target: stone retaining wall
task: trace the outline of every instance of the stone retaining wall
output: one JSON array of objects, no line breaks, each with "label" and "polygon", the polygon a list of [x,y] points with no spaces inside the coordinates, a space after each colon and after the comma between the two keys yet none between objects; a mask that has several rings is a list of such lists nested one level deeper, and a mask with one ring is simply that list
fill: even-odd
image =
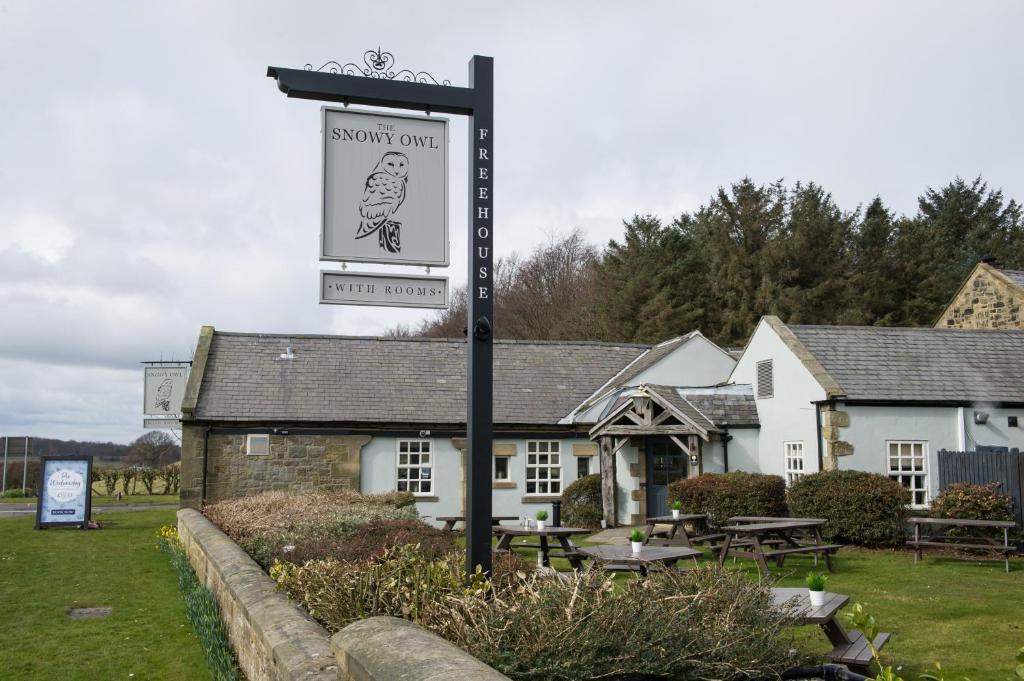
[{"label": "stone retaining wall", "polygon": [[249,681],[395,681],[509,681],[506,677],[440,637],[408,621],[387,617],[376,617],[351,624],[332,637],[303,610],[288,600],[259,566],[231,539],[196,510],[185,508],[178,511],[178,533],[186,553],[199,578],[215,596],[240,666]]},{"label": "stone retaining wall", "polygon": [[338,677],[337,665],[331,647],[328,633],[301,609],[276,590],[276,585],[251,558],[226,535],[196,510],[183,509],[178,512],[178,529],[181,542],[198,577],[213,593],[218,603],[241,668],[249,681],[336,681]]}]

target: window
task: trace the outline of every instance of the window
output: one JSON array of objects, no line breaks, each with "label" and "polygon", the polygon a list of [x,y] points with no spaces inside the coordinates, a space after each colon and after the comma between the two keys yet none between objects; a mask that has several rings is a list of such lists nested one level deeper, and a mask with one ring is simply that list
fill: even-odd
[{"label": "window", "polygon": [[926,464],[927,458],[927,442],[913,441],[888,441],[887,445],[888,451],[888,469],[890,478],[897,481],[911,492],[913,506],[922,507],[929,503],[928,493]]},{"label": "window", "polygon": [[269,455],[270,451],[270,438],[269,434],[248,434],[246,437],[246,455],[263,456]]},{"label": "window", "polygon": [[785,460],[786,484],[789,486],[804,476],[804,462],[803,441],[784,442],[785,454]]},{"label": "window", "polygon": [[494,481],[509,481],[509,457],[505,456],[496,456],[494,459]]},{"label": "window", "polygon": [[551,495],[561,494],[560,441],[527,441],[526,494]]},{"label": "window", "polygon": [[577,479],[590,475],[590,459],[593,458],[588,456],[586,457],[581,456],[577,458]]},{"label": "window", "polygon": [[433,493],[432,480],[432,467],[431,440],[399,440],[398,447],[397,490],[410,492],[416,495],[429,495]]},{"label": "window", "polygon": [[756,363],[756,397],[759,399],[773,398],[773,360],[764,360]]}]

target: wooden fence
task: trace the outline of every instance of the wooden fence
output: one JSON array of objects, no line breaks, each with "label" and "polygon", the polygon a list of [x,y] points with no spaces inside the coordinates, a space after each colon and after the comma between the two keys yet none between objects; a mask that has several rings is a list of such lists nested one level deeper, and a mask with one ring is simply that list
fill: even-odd
[{"label": "wooden fence", "polygon": [[1024,455],[1017,451],[957,451],[939,450],[938,455],[939,481],[940,490],[953,483],[968,483],[983,484],[997,482],[1001,485],[1000,491],[1012,497],[1014,501],[1015,520],[1024,528],[1024,509],[1021,504],[1024,499]]}]

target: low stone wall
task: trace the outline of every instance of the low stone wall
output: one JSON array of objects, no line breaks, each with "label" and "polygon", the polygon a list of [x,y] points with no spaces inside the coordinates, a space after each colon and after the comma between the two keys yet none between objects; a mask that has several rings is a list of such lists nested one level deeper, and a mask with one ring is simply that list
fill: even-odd
[{"label": "low stone wall", "polygon": [[507,677],[440,637],[408,621],[392,617],[373,617],[353,623],[332,637],[331,642],[339,668],[338,681],[402,680],[408,681],[510,681]]},{"label": "low stone wall", "polygon": [[506,677],[442,638],[408,621],[389,617],[376,617],[353,623],[332,637],[303,610],[277,591],[273,580],[229,537],[196,510],[186,508],[178,511],[178,533],[186,553],[199,578],[215,596],[241,668],[249,681],[395,681],[509,681]]},{"label": "low stone wall", "polygon": [[220,607],[230,640],[238,658],[239,664],[249,681],[337,681],[338,672],[327,631],[277,590],[275,584],[251,558],[226,535],[196,510],[183,509],[178,512],[178,529],[181,542],[198,577],[213,593]]}]

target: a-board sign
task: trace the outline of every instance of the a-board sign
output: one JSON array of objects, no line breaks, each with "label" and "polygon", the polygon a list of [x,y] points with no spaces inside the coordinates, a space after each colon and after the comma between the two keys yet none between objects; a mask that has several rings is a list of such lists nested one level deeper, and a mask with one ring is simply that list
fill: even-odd
[{"label": "a-board sign", "polygon": [[144,389],[144,416],[173,416],[181,414],[181,405],[187,382],[189,368],[186,364],[182,366],[145,366]]},{"label": "a-board sign", "polygon": [[53,526],[76,526],[86,527],[91,515],[91,492],[92,456],[80,456],[78,457],[43,457],[41,461],[40,480],[37,504],[36,527],[41,528]]},{"label": "a-board sign", "polygon": [[323,304],[388,306],[393,307],[446,308],[448,304],[448,279],[444,277],[376,273],[362,273],[321,271],[320,300]]},{"label": "a-board sign", "polygon": [[434,116],[401,115],[322,107],[322,199],[321,260],[433,266],[449,266],[448,219],[448,120]]},{"label": "a-board sign", "polygon": [[144,429],[166,429],[179,430],[182,428],[180,419],[174,418],[144,418]]}]

